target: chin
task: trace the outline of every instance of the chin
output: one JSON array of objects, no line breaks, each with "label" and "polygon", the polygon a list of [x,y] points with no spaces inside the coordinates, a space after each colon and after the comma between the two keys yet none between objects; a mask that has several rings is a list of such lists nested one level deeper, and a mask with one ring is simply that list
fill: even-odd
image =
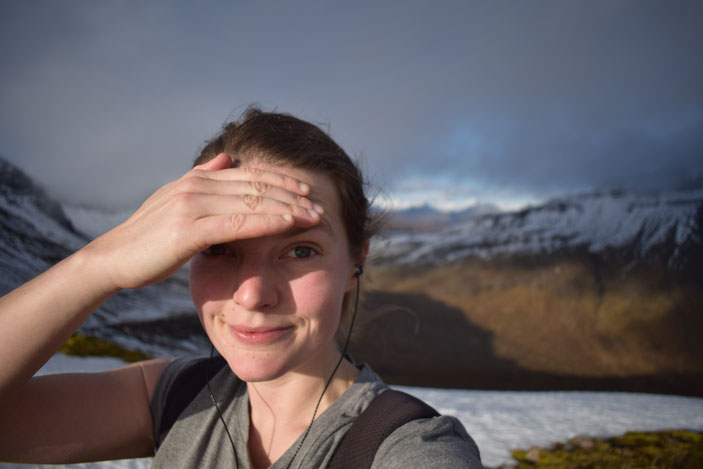
[{"label": "chin", "polygon": [[261,382],[270,381],[278,378],[285,374],[287,370],[286,366],[282,363],[272,362],[270,358],[263,360],[258,360],[250,358],[244,359],[236,357],[225,357],[229,366],[235,375],[244,382]]}]

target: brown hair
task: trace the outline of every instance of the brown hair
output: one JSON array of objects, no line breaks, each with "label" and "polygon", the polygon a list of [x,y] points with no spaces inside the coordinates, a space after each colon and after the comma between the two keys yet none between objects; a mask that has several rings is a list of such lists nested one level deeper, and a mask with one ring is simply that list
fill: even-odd
[{"label": "brown hair", "polygon": [[317,126],[287,114],[262,111],[256,108],[248,108],[238,121],[226,124],[221,133],[206,144],[195,161],[195,166],[204,163],[221,153],[226,153],[235,161],[241,162],[254,157],[259,158],[271,164],[288,165],[300,169],[321,171],[330,177],[337,189],[341,207],[341,217],[345,227],[352,258],[357,259],[361,254],[364,242],[368,240],[375,234],[377,222],[370,214],[370,203],[365,194],[363,177],[358,167],[338,144]]}]

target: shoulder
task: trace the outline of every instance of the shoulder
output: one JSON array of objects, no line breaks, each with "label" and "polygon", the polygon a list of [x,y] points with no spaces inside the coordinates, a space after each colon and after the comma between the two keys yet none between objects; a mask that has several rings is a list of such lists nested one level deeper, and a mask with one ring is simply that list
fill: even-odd
[{"label": "shoulder", "polygon": [[[406,469],[410,467],[420,468],[431,467],[473,468],[482,468],[478,447],[461,422],[456,418],[445,414],[435,417],[412,420],[394,430],[380,445],[373,461],[372,468],[391,468]],[[390,388],[365,364],[361,369],[358,382],[364,382],[366,391],[360,411],[364,411],[373,399]]]},{"label": "shoulder", "polygon": [[178,358],[171,361],[163,368],[151,397],[150,408],[152,416],[154,435],[157,448],[163,440],[170,429],[186,407],[188,407],[201,390],[205,387],[209,378],[215,376],[225,365],[225,360],[218,356],[212,359],[206,357],[190,358]]},{"label": "shoulder", "polygon": [[477,445],[467,432],[461,422],[456,417],[442,415],[436,417],[414,420],[396,429],[380,446],[373,463],[373,468],[441,467],[464,468],[481,468],[480,455]]},{"label": "shoulder", "polygon": [[196,384],[198,389],[202,388],[205,384],[207,377],[213,377],[225,364],[224,358],[217,356],[211,359],[206,357],[177,358],[168,362],[163,368],[156,384],[155,399],[160,397],[164,394],[168,394],[174,388],[180,389],[189,388],[188,384],[192,383]]}]

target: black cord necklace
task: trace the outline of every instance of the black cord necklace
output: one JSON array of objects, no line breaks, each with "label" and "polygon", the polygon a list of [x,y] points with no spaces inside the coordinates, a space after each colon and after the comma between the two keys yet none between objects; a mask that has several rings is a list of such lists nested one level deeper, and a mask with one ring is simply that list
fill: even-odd
[{"label": "black cord necklace", "polygon": [[[312,427],[320,405],[325,393],[332,381],[347,352],[358,308],[360,284],[360,277],[363,271],[362,266],[357,266],[355,277],[357,282],[354,309],[349,329],[341,355],[324,387],[315,407],[312,418],[304,433],[302,438],[295,452],[285,469],[289,469],[297,456]],[[210,386],[209,363],[206,372],[207,387],[212,401],[216,409],[231,444],[236,468],[239,469],[237,452],[231,435]],[[214,344],[211,347],[210,362],[213,358],[214,354]]]}]

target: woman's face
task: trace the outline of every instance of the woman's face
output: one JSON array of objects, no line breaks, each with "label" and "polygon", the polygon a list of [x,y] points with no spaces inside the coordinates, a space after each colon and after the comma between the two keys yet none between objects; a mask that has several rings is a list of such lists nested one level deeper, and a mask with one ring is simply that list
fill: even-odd
[{"label": "woman's face", "polygon": [[206,332],[217,349],[226,359],[237,376],[245,381],[256,382],[274,379],[290,371],[316,375],[329,372],[327,364],[339,357],[334,338],[340,319],[344,294],[354,287],[354,268],[344,227],[340,215],[339,199],[336,188],[328,176],[318,172],[274,166],[253,160],[247,166],[285,173],[311,186],[309,198],[325,208],[320,223],[308,229],[295,228],[284,234],[255,239],[241,240],[213,247],[198,255],[191,261],[190,276],[191,294]]}]

